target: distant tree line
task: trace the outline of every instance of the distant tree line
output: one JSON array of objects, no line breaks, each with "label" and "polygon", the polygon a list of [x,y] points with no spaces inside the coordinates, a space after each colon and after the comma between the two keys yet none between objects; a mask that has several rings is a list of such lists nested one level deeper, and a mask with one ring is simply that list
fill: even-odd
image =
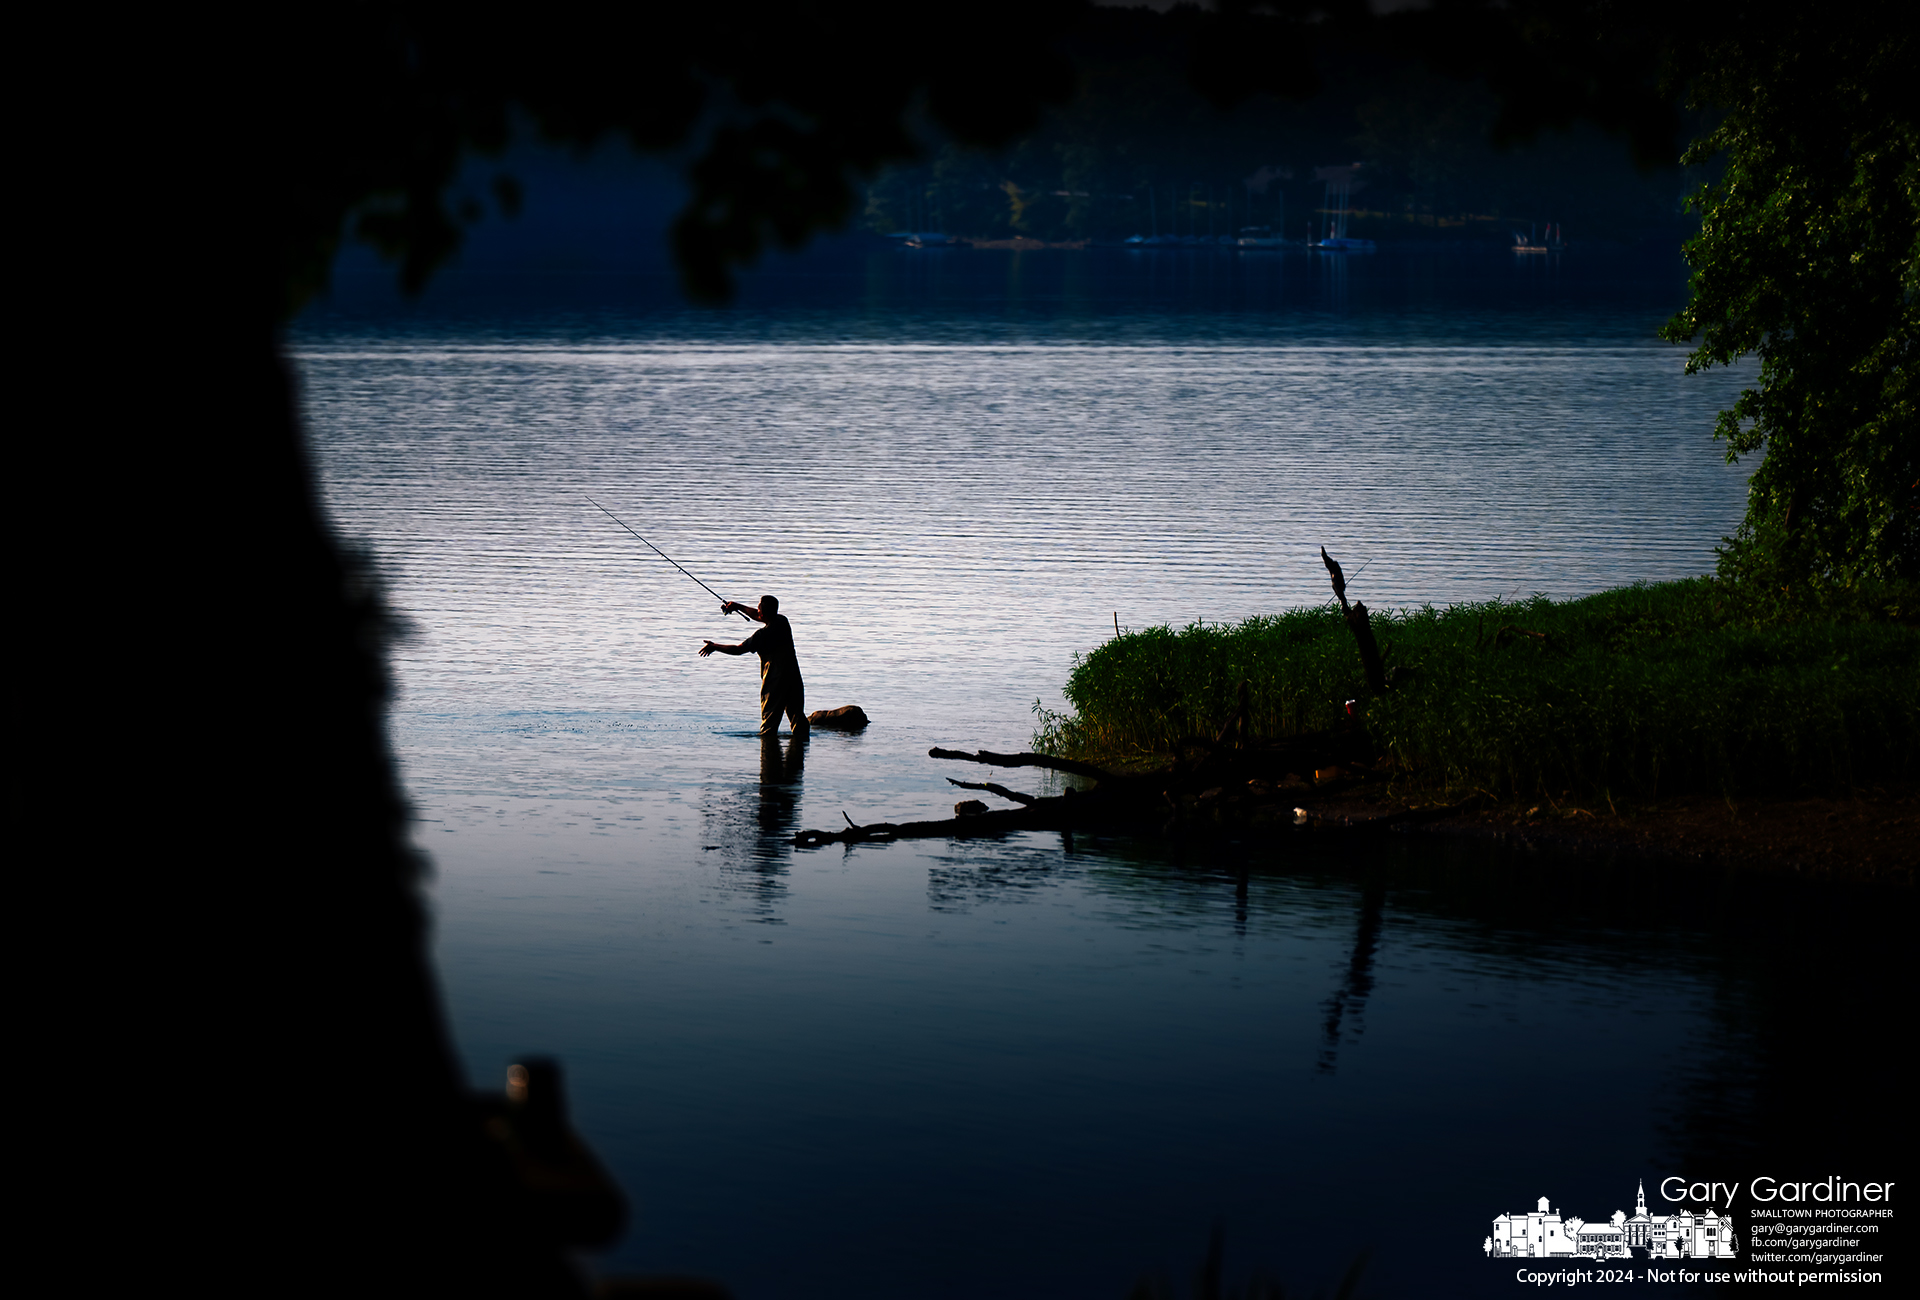
[{"label": "distant tree line", "polygon": [[1360,162],[1349,233],[1370,238],[1499,238],[1554,222],[1576,239],[1680,239],[1697,226],[1683,207],[1705,172],[1680,166],[1687,130],[1665,141],[1664,166],[1642,167],[1620,139],[1585,121],[1502,148],[1491,141],[1503,101],[1484,81],[1444,76],[1415,54],[1386,47],[1376,33],[1325,36],[1312,47],[1311,67],[1293,71],[1293,85],[1320,87],[1309,99],[1264,94],[1224,109],[1195,86],[1195,48],[1210,19],[1197,11],[1101,10],[1091,12],[1072,38],[1077,93],[1014,146],[990,152],[946,142],[923,160],[886,171],[867,186],[862,225],[875,233],[930,230],[979,239],[1118,240],[1134,235],[1223,236],[1247,226],[1267,226],[1291,238],[1325,231],[1325,187],[1315,169]]}]

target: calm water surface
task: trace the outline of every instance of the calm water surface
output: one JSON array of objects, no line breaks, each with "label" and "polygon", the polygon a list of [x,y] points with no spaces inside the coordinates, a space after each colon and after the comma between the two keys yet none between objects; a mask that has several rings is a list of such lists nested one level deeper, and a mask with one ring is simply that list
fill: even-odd
[{"label": "calm water surface", "polygon": [[[1125,626],[1235,619],[1325,598],[1324,544],[1375,607],[1587,590],[1704,572],[1743,508],[1744,469],[1723,464],[1707,435],[1740,376],[1683,377],[1679,352],[1651,340],[1647,306],[1343,311],[1324,282],[1250,313],[1195,306],[1010,312],[1005,292],[955,306],[910,283],[876,307],[868,281],[846,296],[713,316],[612,307],[314,317],[293,338],[328,506],[343,533],[367,545],[413,629],[397,650],[392,735],[433,865],[439,963],[459,1045],[477,1082],[492,1083],[512,1055],[546,1050],[567,1062],[577,1122],[635,1198],[635,1226],[599,1267],[714,1274],[743,1296],[1120,1296],[1144,1272],[1186,1281],[1219,1223],[1230,1277],[1328,1285],[1365,1249],[1370,1294],[1485,1294],[1514,1285],[1479,1249],[1493,1217],[1547,1195],[1567,1213],[1601,1221],[1668,1174],[1738,1177],[1877,1152],[1871,1133],[1811,1134],[1782,1120],[1832,1101],[1830,1075],[1803,1066],[1804,1010],[1837,991],[1890,983],[1859,907],[1833,896],[1404,840],[1189,845],[1022,836],[1002,842],[792,850],[796,829],[944,814],[957,796],[928,746],[1024,748],[1035,702],[1054,708],[1073,657]],[[589,493],[729,598],[778,594],[796,629],[811,708],[861,703],[872,728],[762,751],[753,660],[696,659],[699,642],[748,630],[586,502]],[[1891,1070],[1870,1035],[1826,1045],[1873,1105]]]}]

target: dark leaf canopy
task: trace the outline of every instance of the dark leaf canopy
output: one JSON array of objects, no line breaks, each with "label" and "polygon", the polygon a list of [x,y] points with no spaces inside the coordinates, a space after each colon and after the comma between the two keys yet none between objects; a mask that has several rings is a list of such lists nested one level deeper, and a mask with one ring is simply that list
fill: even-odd
[{"label": "dark leaf canopy", "polygon": [[[708,299],[726,295],[729,267],[748,262],[770,243],[789,249],[842,222],[854,206],[856,179],[917,155],[928,132],[984,147],[1005,144],[1071,94],[1073,73],[1059,43],[1084,6],[1075,0],[989,0],[958,15],[924,6],[800,3],[665,7],[551,3],[511,13],[435,3],[368,3],[262,20],[251,41],[234,45],[249,105],[235,122],[246,167],[267,180],[286,314],[321,287],[342,236],[362,237],[399,262],[403,286],[416,291],[459,244],[462,212],[449,211],[443,196],[465,156],[501,154],[522,122],[550,141],[581,147],[620,137],[638,151],[685,154],[694,195],[674,231],[675,251],[690,291]],[[517,199],[510,181],[497,191],[504,208]]]},{"label": "dark leaf canopy", "polygon": [[1693,199],[1703,225],[1685,251],[1694,272],[1691,301],[1665,331],[1674,341],[1696,341],[1689,370],[1758,357],[1759,378],[1718,421],[1730,457],[1766,451],[1750,482],[1749,513],[1727,557],[1736,570],[1767,574],[1770,581],[1920,578],[1920,400],[1913,371],[1920,356],[1920,129],[1913,88],[1916,46],[1905,6],[1866,3],[1842,15],[1780,12],[1755,6],[1686,53],[1688,88],[1720,113],[1718,125],[1693,145],[1690,159],[1720,158],[1724,170]]}]

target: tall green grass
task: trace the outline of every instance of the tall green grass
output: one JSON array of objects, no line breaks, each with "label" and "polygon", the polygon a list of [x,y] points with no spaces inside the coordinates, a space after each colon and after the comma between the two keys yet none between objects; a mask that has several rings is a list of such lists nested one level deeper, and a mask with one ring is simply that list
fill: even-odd
[{"label": "tall green grass", "polygon": [[1762,603],[1710,578],[1624,588],[1561,603],[1542,598],[1374,614],[1375,633],[1387,648],[1389,691],[1369,699],[1352,637],[1334,608],[1295,610],[1230,626],[1199,624],[1125,634],[1077,659],[1065,691],[1074,713],[1042,716],[1036,745],[1058,752],[1107,758],[1166,751],[1188,736],[1215,734],[1233,712],[1240,683],[1248,684],[1252,738],[1277,738],[1339,727],[1349,698],[1371,737],[1425,784],[1513,796],[1652,797],[1684,791],[1742,794],[1860,785],[1920,772],[1920,632],[1896,598],[1793,609]]}]

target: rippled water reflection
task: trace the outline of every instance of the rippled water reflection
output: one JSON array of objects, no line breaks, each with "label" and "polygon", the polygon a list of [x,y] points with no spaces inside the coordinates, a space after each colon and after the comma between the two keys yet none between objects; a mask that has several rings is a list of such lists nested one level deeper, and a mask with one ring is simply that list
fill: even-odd
[{"label": "rippled water reflection", "polygon": [[[1173,845],[1044,836],[797,853],[785,842],[798,827],[939,814],[955,797],[928,745],[1021,747],[1035,699],[1053,703],[1073,657],[1122,625],[1231,619],[1325,597],[1315,549],[1326,544],[1375,606],[1594,588],[1701,572],[1741,510],[1743,482],[1706,440],[1729,380],[1683,378],[1677,352],[1613,332],[1530,343],[1486,326],[1458,338],[1212,337],[1136,322],[1109,344],[1080,326],[1014,340],[925,319],[891,338],[833,316],[773,340],[717,325],[311,327],[296,342],[328,505],[344,533],[369,545],[415,631],[398,649],[393,735],[434,864],[440,964],[460,1045],[479,1080],[528,1049],[564,1057],[581,1126],[636,1198],[636,1225],[609,1265],[718,1274],[743,1295],[1121,1295],[1143,1270],[1186,1278],[1220,1220],[1232,1279],[1260,1270],[1297,1288],[1330,1281],[1367,1247],[1377,1294],[1479,1294],[1513,1285],[1479,1253],[1491,1217],[1545,1195],[1592,1220],[1630,1205],[1636,1179],[1872,1150],[1871,1134],[1772,1141],[1769,1125],[1832,1089],[1796,1064],[1799,1007],[1836,990],[1904,986],[1890,974],[1860,915],[1821,896],[1412,841]],[[867,733],[762,750],[750,662],[696,660],[699,639],[730,635],[706,596],[591,509],[589,491],[726,595],[778,594],[794,621],[813,708],[858,701],[876,720]],[[1873,1105],[1892,1068],[1871,1036],[1828,1046]]]}]

